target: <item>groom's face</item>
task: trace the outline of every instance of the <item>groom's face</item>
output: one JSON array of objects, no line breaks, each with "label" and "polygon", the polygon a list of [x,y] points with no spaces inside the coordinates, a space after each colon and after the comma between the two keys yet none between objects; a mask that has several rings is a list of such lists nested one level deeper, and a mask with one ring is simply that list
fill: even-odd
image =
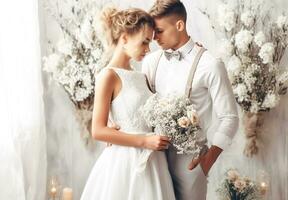
[{"label": "groom's face", "polygon": [[154,40],[156,40],[159,46],[161,46],[163,50],[172,49],[178,45],[179,41],[179,32],[176,25],[177,21],[173,16],[168,16],[166,17],[156,18],[155,21],[156,26],[154,34]]}]

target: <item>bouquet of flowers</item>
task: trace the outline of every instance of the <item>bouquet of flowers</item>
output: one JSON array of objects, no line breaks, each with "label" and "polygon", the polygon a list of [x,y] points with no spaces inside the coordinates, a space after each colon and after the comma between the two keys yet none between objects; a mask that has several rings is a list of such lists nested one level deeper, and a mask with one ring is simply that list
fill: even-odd
[{"label": "bouquet of flowers", "polygon": [[219,189],[217,189],[217,193],[218,193],[221,200],[258,200],[263,199],[263,192],[261,195],[261,189],[260,185],[256,182],[247,177],[241,177],[238,171],[234,169],[231,169],[226,172],[226,176],[221,185]]},{"label": "bouquet of flowers", "polygon": [[[288,19],[286,15],[280,15],[276,20],[272,19],[271,14],[263,8],[263,3],[258,1],[246,0],[239,0],[237,5],[233,7],[226,3],[220,5],[218,9],[218,17],[216,22],[212,21],[214,30],[223,37],[219,45],[219,53],[226,65],[228,73],[237,102],[244,112],[245,131],[247,139],[247,143],[244,152],[247,156],[251,156],[257,153],[258,147],[257,134],[260,133],[263,123],[263,113],[268,111],[278,105],[280,99],[280,95],[286,94],[288,85],[288,70],[280,66],[280,62],[283,56],[288,43]],[[210,18],[206,12],[202,12],[205,14]]]},{"label": "bouquet of flowers", "polygon": [[180,97],[175,95],[171,95],[165,98],[160,98],[157,94],[153,94],[147,101],[145,105],[140,108],[140,112],[146,121],[149,126],[155,127],[155,133],[167,136],[171,138],[172,145],[176,148],[178,154],[192,154],[193,157],[197,157],[203,153],[207,150],[207,142],[206,137],[201,136],[200,129],[199,118],[193,104],[192,104],[190,100],[185,97]]},{"label": "bouquet of flowers", "polygon": [[81,122],[83,129],[82,136],[86,139],[90,139],[90,134],[94,94],[95,75],[106,63],[107,59],[103,58],[104,47],[100,39],[96,34],[96,27],[97,23],[95,17],[99,9],[97,5],[92,3],[75,0],[73,1],[60,1],[60,5],[58,1],[48,1],[47,9],[51,15],[55,18],[59,25],[63,34],[63,38],[55,45],[50,45],[50,49],[51,53],[43,58],[44,66],[45,71],[51,74],[52,79],[62,86],[69,96],[76,108],[77,119]]}]

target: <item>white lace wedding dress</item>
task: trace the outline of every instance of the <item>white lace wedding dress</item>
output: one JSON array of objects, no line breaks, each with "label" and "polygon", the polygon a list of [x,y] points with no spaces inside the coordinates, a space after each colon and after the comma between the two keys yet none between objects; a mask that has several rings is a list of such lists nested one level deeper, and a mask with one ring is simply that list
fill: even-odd
[{"label": "white lace wedding dress", "polygon": [[[162,151],[153,151],[145,149],[115,145],[110,147],[106,147],[94,166],[92,170],[82,194],[81,200],[175,200],[172,181],[168,169],[165,153]],[[117,68],[109,68],[114,70],[120,78],[122,82],[122,87],[120,92],[116,98],[112,101],[110,116],[113,121],[120,126],[122,131],[133,134],[143,134],[151,132],[151,128],[147,127],[143,119],[139,113],[139,107],[144,104],[147,99],[151,94],[147,86],[144,73]]]}]

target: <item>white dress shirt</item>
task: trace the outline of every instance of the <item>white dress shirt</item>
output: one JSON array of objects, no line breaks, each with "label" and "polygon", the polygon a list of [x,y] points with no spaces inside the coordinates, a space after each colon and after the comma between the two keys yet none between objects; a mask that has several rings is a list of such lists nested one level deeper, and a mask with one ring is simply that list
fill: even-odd
[{"label": "white dress shirt", "polygon": [[[200,124],[203,131],[206,135],[208,130],[212,124],[212,115],[214,111],[219,119],[219,124],[216,129],[210,142],[214,145],[219,147],[224,150],[230,145],[238,127],[238,116],[235,98],[227,74],[224,64],[220,60],[216,59],[207,51],[205,51],[202,56],[198,64],[193,81],[191,99],[193,104],[195,104],[200,120]],[[182,59],[178,60],[173,57],[169,60],[163,55],[160,59],[157,70],[155,80],[155,84],[156,92],[162,96],[166,96],[169,94],[173,94],[184,95],[186,84],[193,60],[197,52],[194,47],[194,43],[191,38],[185,45],[178,49],[182,55]],[[146,74],[150,82],[154,66],[152,66],[159,53],[160,49],[158,52],[153,52],[144,59],[142,66],[142,72]]]}]

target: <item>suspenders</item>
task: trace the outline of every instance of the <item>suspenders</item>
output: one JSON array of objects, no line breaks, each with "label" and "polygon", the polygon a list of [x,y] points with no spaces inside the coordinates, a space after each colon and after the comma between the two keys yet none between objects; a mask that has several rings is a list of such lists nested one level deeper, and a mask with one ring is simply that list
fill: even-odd
[{"label": "suspenders", "polygon": [[188,79],[186,84],[185,95],[188,99],[189,98],[191,97],[192,87],[193,80],[197,66],[202,55],[206,50],[204,47],[201,47],[197,49],[197,53],[192,64],[192,66],[189,73]]},{"label": "suspenders", "polygon": [[[205,48],[196,44],[195,46],[194,44],[194,49],[195,47],[197,48],[197,52],[192,64],[192,66],[189,73],[188,79],[186,85],[185,91],[185,95],[188,99],[189,98],[191,97],[192,87],[193,80],[196,69],[200,59],[202,55],[206,50]],[[153,93],[156,93],[155,80],[157,70],[160,59],[163,54],[163,52],[162,52],[157,59],[156,64],[156,65],[153,69],[151,80],[151,89]]]}]

